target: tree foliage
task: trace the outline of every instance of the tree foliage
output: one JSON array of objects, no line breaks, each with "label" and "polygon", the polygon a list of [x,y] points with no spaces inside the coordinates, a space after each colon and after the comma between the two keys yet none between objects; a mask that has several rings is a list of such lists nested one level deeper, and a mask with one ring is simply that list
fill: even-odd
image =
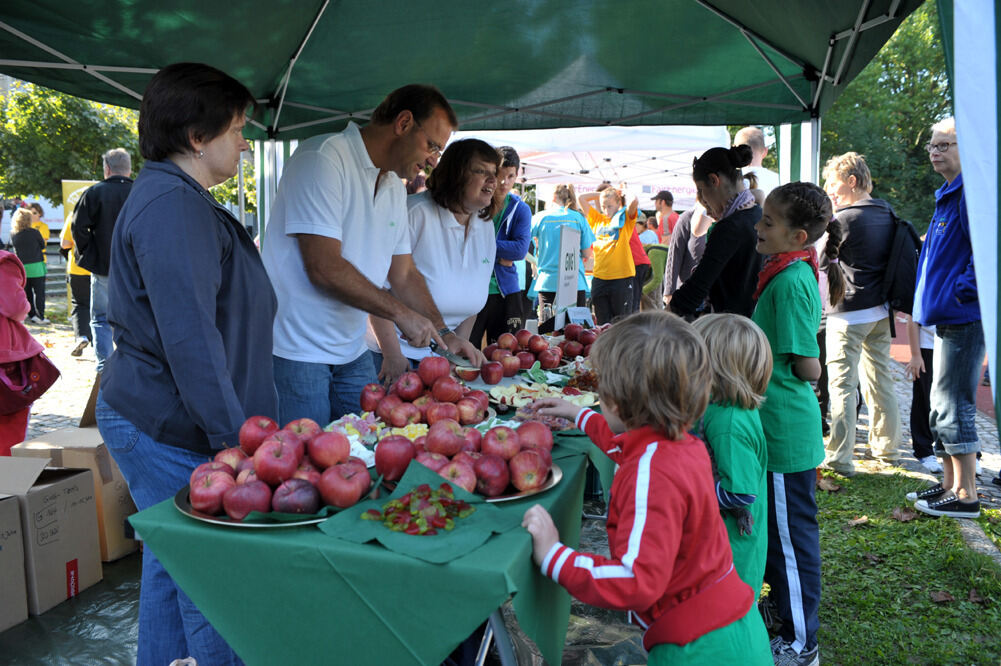
[{"label": "tree foliage", "polygon": [[943,182],[943,178],[932,170],[924,146],[930,138],[930,126],[951,113],[951,98],[939,33],[940,29],[935,2],[926,2],[904,21],[893,36],[822,118],[821,167],[829,157],[851,151],[863,154],[872,174],[874,183],[873,195],[889,202],[900,216],[912,221],[921,233],[925,230],[934,207],[934,192]]},{"label": "tree foliage", "polygon": [[102,154],[111,148],[124,147],[132,155],[134,173],[142,166],[138,148],[137,111],[93,102],[27,83],[14,81],[6,98],[0,104],[0,193],[5,197],[37,195],[58,203],[62,200],[61,179],[99,179],[103,177]]}]

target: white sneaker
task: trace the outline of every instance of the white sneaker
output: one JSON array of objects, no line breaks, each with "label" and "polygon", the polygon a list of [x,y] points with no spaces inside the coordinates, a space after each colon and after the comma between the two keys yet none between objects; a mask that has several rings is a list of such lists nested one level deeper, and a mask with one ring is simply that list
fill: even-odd
[{"label": "white sneaker", "polygon": [[978,459],[976,461],[976,475],[979,476],[982,474],[982,470],[981,461],[982,460]]},{"label": "white sneaker", "polygon": [[29,317],[29,321],[30,321],[35,324],[40,324],[44,321],[42,319],[35,315],[33,315]]},{"label": "white sneaker", "polygon": [[46,318],[41,318],[43,319],[38,319],[36,323],[40,324],[41,325],[51,325],[52,322]]},{"label": "white sneaker", "polygon": [[934,455],[921,458],[917,460],[929,473],[939,473],[943,471],[942,466]]}]

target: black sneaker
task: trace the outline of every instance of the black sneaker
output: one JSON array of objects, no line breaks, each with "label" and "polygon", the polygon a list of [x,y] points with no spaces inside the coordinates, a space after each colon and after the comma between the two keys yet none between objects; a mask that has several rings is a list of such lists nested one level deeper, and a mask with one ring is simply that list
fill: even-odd
[{"label": "black sneaker", "polygon": [[798,653],[793,649],[791,644],[780,637],[775,637],[770,643],[773,659],[776,666],[819,666],[819,646],[816,645],[812,648]]},{"label": "black sneaker", "polygon": [[945,491],[941,484],[937,484],[923,490],[910,492],[906,494],[906,500],[913,502],[919,500],[932,501],[938,499]]},{"label": "black sneaker", "polygon": [[957,518],[978,518],[980,511],[980,501],[976,500],[972,502],[961,502],[957,497],[953,496],[948,498],[930,502],[923,500],[918,500],[915,504],[915,509],[929,515],[938,516],[949,516]]},{"label": "black sneaker", "polygon": [[995,477],[991,480],[991,483],[997,486],[1001,487],[1001,473],[999,473],[999,475]]}]

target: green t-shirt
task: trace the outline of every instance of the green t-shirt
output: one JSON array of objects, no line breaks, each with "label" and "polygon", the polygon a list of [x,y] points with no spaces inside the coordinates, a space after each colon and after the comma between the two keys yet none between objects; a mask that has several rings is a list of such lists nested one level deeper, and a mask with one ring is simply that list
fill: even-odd
[{"label": "green t-shirt", "polygon": [[712,450],[720,477],[720,486],[731,493],[756,495],[756,499],[748,508],[754,521],[750,535],[741,535],[735,518],[731,512],[724,512],[723,516],[732,550],[734,564],[740,578],[758,593],[762,587],[767,553],[768,525],[767,509],[768,495],[766,470],[767,464],[767,447],[758,411],[725,404],[710,403],[702,419],[702,434]]},{"label": "green t-shirt", "polygon": [[773,369],[766,393],[766,399],[759,412],[768,448],[768,472],[797,473],[817,467],[825,458],[818,401],[809,383],[797,377],[793,371],[793,356],[819,357],[817,338],[821,314],[821,307],[818,283],[809,264],[803,261],[796,261],[773,278],[765,288],[758,301],[751,319],[766,333],[773,356]]},{"label": "green t-shirt", "polygon": [[31,278],[46,277],[46,264],[43,260],[39,262],[35,262],[24,264],[26,278]]}]

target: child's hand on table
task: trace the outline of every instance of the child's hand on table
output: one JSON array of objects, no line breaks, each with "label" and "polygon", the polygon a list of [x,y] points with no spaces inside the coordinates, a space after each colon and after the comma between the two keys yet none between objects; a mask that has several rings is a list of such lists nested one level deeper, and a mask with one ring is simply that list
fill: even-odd
[{"label": "child's hand on table", "polygon": [[533,541],[533,559],[537,565],[541,566],[543,560],[553,545],[559,541],[559,533],[548,511],[537,503],[527,510],[523,517],[522,526],[531,534]]},{"label": "child's hand on table", "polygon": [[533,406],[540,415],[565,418],[571,421],[575,421],[582,408],[574,403],[558,398],[543,398],[534,401]]}]

